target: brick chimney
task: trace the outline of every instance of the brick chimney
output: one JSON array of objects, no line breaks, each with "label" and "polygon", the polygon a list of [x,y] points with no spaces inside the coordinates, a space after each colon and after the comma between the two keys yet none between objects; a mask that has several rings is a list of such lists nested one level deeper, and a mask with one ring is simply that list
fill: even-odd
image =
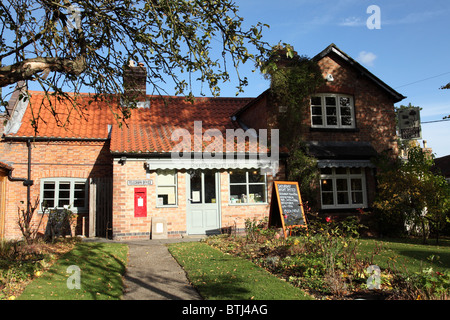
[{"label": "brick chimney", "polygon": [[147,72],[143,63],[139,63],[136,65],[134,61],[130,60],[129,64],[124,68],[123,79],[123,85],[124,93],[129,100],[136,101],[144,101],[146,98],[146,82]]}]

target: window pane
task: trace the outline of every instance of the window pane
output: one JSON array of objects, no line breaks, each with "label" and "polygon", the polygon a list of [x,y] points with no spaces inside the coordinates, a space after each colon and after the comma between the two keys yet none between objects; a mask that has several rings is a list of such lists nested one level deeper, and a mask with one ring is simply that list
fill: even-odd
[{"label": "window pane", "polygon": [[333,186],[332,179],[322,179],[321,181],[322,191],[333,191]]},{"label": "window pane", "polygon": [[346,191],[348,190],[347,185],[347,179],[337,179],[336,181],[337,191]]},{"label": "window pane", "polygon": [[312,107],[312,115],[322,115],[322,107],[318,106],[320,107]]},{"label": "window pane", "polygon": [[62,190],[70,190],[70,182],[63,182],[59,183],[59,189]]},{"label": "window pane", "polygon": [[264,175],[261,175],[259,171],[260,170],[252,170],[254,171],[249,171],[248,176],[249,174],[249,183],[258,183],[266,181]]},{"label": "window pane", "polygon": [[341,107],[340,112],[341,110],[341,115],[344,116],[351,116],[351,111],[350,107]]},{"label": "window pane", "polygon": [[246,172],[242,170],[233,170],[235,171],[230,171],[230,183],[246,183]]},{"label": "window pane", "polygon": [[347,117],[341,117],[341,125],[344,126],[352,126],[352,119],[353,118],[349,117],[345,116]]},{"label": "window pane", "polygon": [[192,203],[202,203],[202,189],[201,176],[200,172],[195,174],[191,174],[190,177],[190,183],[191,193],[190,198]]},{"label": "window pane", "polygon": [[158,173],[157,180],[158,178],[158,185],[175,185],[176,183],[176,177],[175,173]]},{"label": "window pane", "polygon": [[346,192],[338,192],[337,195],[337,200],[338,204],[348,204],[348,193]]},{"label": "window pane", "polygon": [[321,169],[320,170],[321,174],[332,174],[332,168],[323,168]]},{"label": "window pane", "polygon": [[246,203],[246,185],[230,185],[230,202],[233,203]]},{"label": "window pane", "polygon": [[362,189],[362,183],[361,179],[351,179],[351,187],[352,191],[361,191]]},{"label": "window pane", "polygon": [[334,170],[336,170],[336,174],[347,174],[347,168],[339,167]]},{"label": "window pane", "polygon": [[325,97],[325,102],[327,106],[330,105],[336,105],[336,98],[334,97]]},{"label": "window pane", "polygon": [[249,203],[259,203],[266,202],[265,185],[250,185],[249,188],[249,195],[248,200],[249,198]]},{"label": "window pane", "polygon": [[312,97],[311,100],[311,105],[321,105],[321,97]]},{"label": "window pane", "polygon": [[329,125],[333,126],[337,125],[337,117],[335,116],[331,116],[327,117],[327,125]]},{"label": "window pane", "polygon": [[340,104],[343,108],[344,106],[346,107],[350,107],[351,105],[350,97],[340,97]]},{"label": "window pane", "polygon": [[327,116],[334,115],[338,114],[337,113],[337,109],[334,107],[328,107],[327,106],[326,111]]},{"label": "window pane", "polygon": [[352,204],[362,204],[363,202],[363,193],[361,192],[352,192]]},{"label": "window pane", "polygon": [[320,116],[321,117],[315,116],[313,116],[312,119],[312,124],[315,125],[323,125],[322,117]]},{"label": "window pane", "polygon": [[58,202],[58,207],[60,207],[69,206],[70,204],[70,200],[68,199],[59,199]]},{"label": "window pane", "polygon": [[176,205],[176,189],[175,185],[170,187],[158,187],[158,205]]},{"label": "window pane", "polygon": [[205,199],[205,203],[216,203],[216,188],[215,177],[215,173],[210,171],[208,171],[204,173],[204,179]]},{"label": "window pane", "polygon": [[333,193],[329,192],[323,192],[322,195],[322,204],[325,205],[332,205],[334,204]]}]

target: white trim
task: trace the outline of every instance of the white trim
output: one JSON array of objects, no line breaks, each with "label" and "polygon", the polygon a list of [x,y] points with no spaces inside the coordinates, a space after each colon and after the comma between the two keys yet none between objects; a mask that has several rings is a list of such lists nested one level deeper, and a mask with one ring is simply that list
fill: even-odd
[{"label": "white trim", "polygon": [[[69,209],[75,213],[84,213],[88,212],[89,204],[89,196],[87,179],[83,178],[76,178],[60,177],[55,178],[44,178],[40,179],[40,199],[41,199],[39,212],[42,213],[42,204],[44,200],[44,184],[47,182],[55,182],[54,197],[54,206],[49,209],[56,208],[61,209],[64,207],[59,207],[57,206],[59,198],[59,187],[60,183],[65,182],[70,183],[70,187],[69,192],[70,192]],[[74,201],[75,183],[85,183],[85,188],[84,207],[74,207]]]},{"label": "white trim", "polygon": [[[330,174],[320,174],[320,185],[321,207],[323,209],[355,208],[367,208],[367,190],[365,174],[365,168],[361,166],[361,173],[357,174],[351,174],[349,170],[351,168],[346,168],[346,174],[336,174],[336,168],[330,168],[333,172]],[[355,204],[351,203],[352,195],[351,183],[351,179],[361,179],[361,183],[363,202]],[[323,205],[323,193],[328,191],[322,191],[322,180],[331,178],[332,182],[332,190],[333,196],[333,205]],[[338,204],[337,179],[347,179],[347,193],[349,204]]]},{"label": "white trim", "polygon": [[[178,207],[178,174],[176,171],[170,172],[160,172],[159,169],[156,173],[156,208]],[[160,205],[158,204],[159,198],[159,193],[158,188],[160,187],[175,187],[175,204]],[[159,175],[168,175],[166,174],[170,174],[174,176],[174,184],[170,185],[160,185],[158,179]]]},{"label": "white trim", "polygon": [[[313,115],[313,106],[317,107],[320,105],[312,105],[310,100],[310,119],[312,128],[322,128],[345,129],[354,129],[356,126],[354,104],[354,100],[353,96],[347,94],[325,93],[311,95],[311,99],[318,96],[321,100],[321,113],[320,117],[322,120],[322,125],[313,124],[313,117],[319,117],[319,115]],[[342,121],[340,101],[340,97],[350,98],[350,116],[352,123],[351,125],[342,125]],[[327,125],[327,111],[326,98],[331,97],[335,98],[335,105],[333,105],[336,109],[336,115],[332,115],[336,117],[336,125]]]}]

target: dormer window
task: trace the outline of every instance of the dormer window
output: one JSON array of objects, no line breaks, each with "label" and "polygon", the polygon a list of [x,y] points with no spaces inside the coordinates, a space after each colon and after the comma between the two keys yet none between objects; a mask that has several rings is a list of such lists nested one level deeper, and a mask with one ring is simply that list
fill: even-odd
[{"label": "dormer window", "polygon": [[318,94],[311,97],[311,126],[314,128],[335,128],[339,129],[346,128],[355,128],[354,106],[353,97],[349,95],[337,94]]}]

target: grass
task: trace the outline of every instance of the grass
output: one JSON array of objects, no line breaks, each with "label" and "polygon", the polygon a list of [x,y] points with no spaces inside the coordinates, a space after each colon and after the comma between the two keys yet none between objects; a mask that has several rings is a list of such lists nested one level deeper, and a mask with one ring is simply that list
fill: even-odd
[{"label": "grass", "polygon": [[193,242],[188,243],[177,243],[169,245],[169,250],[178,262],[186,271],[189,279],[199,292],[204,299],[211,300],[309,300],[312,298],[299,289],[278,278],[247,260],[229,255],[209,246],[205,243]]},{"label": "grass", "polygon": [[[28,285],[18,299],[25,300],[116,300],[121,298],[123,285],[122,278],[126,267],[128,248],[127,244],[109,243],[98,243],[82,242],[76,245],[74,249],[60,257],[50,268]],[[75,266],[79,267],[80,273],[80,289],[75,288],[69,289],[68,283],[76,286],[74,278],[76,274],[70,266]]]},{"label": "grass", "polygon": [[418,272],[426,268],[433,268],[433,270],[442,272],[450,269],[450,240],[445,239],[441,240],[439,246],[434,245],[432,241],[429,245],[420,244],[421,240],[413,239],[389,239],[383,240],[361,239],[359,248],[362,255],[369,256],[375,251],[379,251],[373,258],[373,264],[378,265],[381,269],[388,268],[395,269],[399,271]]}]

